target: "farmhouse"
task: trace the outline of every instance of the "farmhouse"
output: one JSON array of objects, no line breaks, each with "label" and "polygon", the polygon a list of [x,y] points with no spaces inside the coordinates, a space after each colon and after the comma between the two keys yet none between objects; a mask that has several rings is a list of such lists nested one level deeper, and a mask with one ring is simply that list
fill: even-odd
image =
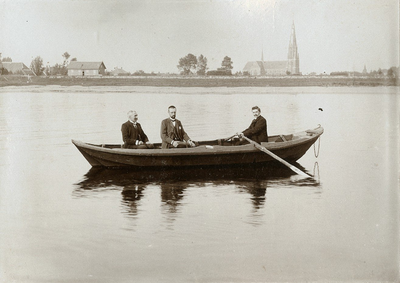
[{"label": "farmhouse", "polygon": [[20,62],[2,62],[1,64],[0,62],[0,67],[2,67],[7,70],[9,74],[29,75],[35,75],[32,70],[27,67],[24,63]]},{"label": "farmhouse", "polygon": [[68,76],[98,76],[105,75],[106,66],[105,66],[103,62],[88,62],[72,61],[67,67],[68,72]]}]

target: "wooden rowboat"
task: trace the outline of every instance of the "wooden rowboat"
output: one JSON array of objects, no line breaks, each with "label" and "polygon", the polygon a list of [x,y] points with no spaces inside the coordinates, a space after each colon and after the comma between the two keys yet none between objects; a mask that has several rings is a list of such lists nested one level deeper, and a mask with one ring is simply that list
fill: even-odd
[{"label": "wooden rowboat", "polygon": [[[258,149],[250,143],[238,145],[238,139],[234,139],[226,140],[221,139],[217,140],[203,141],[196,142],[197,146],[193,148],[183,148],[161,149],[161,143],[154,143],[154,149],[124,149],[121,144],[98,144],[98,145],[72,140],[72,142],[93,167],[105,167],[109,168],[124,167],[133,167],[139,169],[148,169],[160,167],[176,167],[209,166],[250,165],[259,164],[276,163],[276,160]],[[301,158],[322,134],[324,130],[321,126],[314,129],[286,135],[281,135],[269,136],[269,142],[260,144],[284,160],[293,162]]]}]

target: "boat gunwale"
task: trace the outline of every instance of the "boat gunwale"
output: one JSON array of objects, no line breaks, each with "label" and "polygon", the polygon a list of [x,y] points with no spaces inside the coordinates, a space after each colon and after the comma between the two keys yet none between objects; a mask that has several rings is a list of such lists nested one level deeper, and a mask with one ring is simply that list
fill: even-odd
[{"label": "boat gunwale", "polygon": [[[115,154],[129,156],[148,156],[152,157],[181,156],[219,155],[223,155],[235,153],[250,153],[259,151],[256,147],[251,144],[232,146],[212,145],[212,148],[207,148],[207,145],[202,145],[192,148],[156,149],[135,149],[113,148],[107,148],[100,145],[94,145],[72,139],[72,143],[79,148],[84,148],[90,150],[112,154]],[[292,135],[299,137],[299,138],[293,140],[278,142],[262,143],[262,145],[269,150],[273,151],[283,149],[287,149],[301,145],[308,142],[312,139],[317,139],[325,130],[321,127],[315,128],[317,129],[302,131]],[[309,131],[315,134],[312,135],[308,135]],[[214,142],[217,140],[212,140],[208,142]],[[201,141],[202,143],[208,141]]]}]

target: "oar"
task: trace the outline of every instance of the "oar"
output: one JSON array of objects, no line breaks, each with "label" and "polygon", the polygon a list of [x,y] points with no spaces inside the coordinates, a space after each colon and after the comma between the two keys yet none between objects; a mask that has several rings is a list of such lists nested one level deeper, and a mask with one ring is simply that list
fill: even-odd
[{"label": "oar", "polygon": [[296,173],[305,177],[310,177],[310,176],[296,167],[287,162],[264,147],[250,139],[244,136],[241,136],[245,139],[252,144],[258,149],[266,153],[272,157],[288,167],[293,171]]},{"label": "oar", "polygon": [[238,135],[236,134],[233,135],[229,137],[224,139],[224,141],[227,141],[231,139],[236,136]]}]

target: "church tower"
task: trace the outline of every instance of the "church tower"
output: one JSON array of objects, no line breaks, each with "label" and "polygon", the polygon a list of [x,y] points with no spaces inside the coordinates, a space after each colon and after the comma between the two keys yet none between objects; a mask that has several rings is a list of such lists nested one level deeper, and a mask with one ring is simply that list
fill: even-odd
[{"label": "church tower", "polygon": [[299,63],[299,56],[297,46],[294,21],[292,27],[292,29],[289,44],[288,53],[287,72],[291,74],[300,74]]},{"label": "church tower", "polygon": [[368,73],[366,67],[366,65],[364,65],[364,68],[362,73],[364,74],[364,75]]}]

